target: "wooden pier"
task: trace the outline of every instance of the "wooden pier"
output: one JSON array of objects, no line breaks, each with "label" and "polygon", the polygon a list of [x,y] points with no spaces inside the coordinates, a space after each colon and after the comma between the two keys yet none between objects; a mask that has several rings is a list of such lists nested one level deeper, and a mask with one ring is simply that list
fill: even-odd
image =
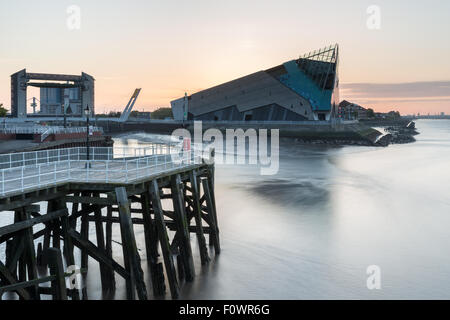
[{"label": "wooden pier", "polygon": [[[0,263],[0,300],[14,291],[20,299],[88,299],[89,294],[86,289],[75,284],[76,272],[85,275],[89,272],[88,260],[92,259],[99,264],[100,281],[103,292],[115,292],[117,276],[125,279],[127,299],[149,299],[149,289],[154,297],[164,297],[168,288],[173,299],[178,298],[182,281],[193,281],[195,274],[191,238],[196,238],[202,266],[210,262],[208,245],[214,248],[214,254],[220,254],[220,243],[214,192],[214,165],[191,152],[184,152],[175,159],[169,148],[162,152],[152,147],[151,152],[135,152],[136,157],[112,157],[113,151],[99,152],[88,160],[66,150],[54,157],[36,157],[35,163],[30,163],[35,155],[24,155],[22,161],[2,170],[2,184],[0,198],[0,214],[14,213],[14,223],[0,227],[0,248],[4,246],[5,258]],[[146,284],[141,266],[141,256],[137,249],[134,225],[143,225],[146,257],[149,266],[151,290]],[[113,252],[113,223],[120,225],[121,253]],[[90,227],[95,230],[95,237],[90,239]],[[117,261],[113,258],[119,254],[124,259]],[[74,272],[75,261],[79,261],[79,268]]]}]

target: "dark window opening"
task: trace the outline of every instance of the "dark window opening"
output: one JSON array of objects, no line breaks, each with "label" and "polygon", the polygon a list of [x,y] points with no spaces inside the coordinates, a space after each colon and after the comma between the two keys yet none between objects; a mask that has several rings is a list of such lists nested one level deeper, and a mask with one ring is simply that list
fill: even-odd
[{"label": "dark window opening", "polygon": [[218,121],[219,120],[217,116],[214,116],[214,121]]},{"label": "dark window opening", "polygon": [[318,116],[318,120],[321,121],[325,121],[326,117],[324,113],[319,113]]},{"label": "dark window opening", "polygon": [[252,119],[252,115],[250,114],[246,114],[245,117],[245,121],[251,121]]}]

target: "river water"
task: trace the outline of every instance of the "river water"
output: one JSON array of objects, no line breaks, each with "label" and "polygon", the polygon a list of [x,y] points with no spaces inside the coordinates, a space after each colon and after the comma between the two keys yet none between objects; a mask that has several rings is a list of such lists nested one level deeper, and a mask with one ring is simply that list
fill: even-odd
[{"label": "river water", "polygon": [[[261,176],[257,166],[216,165],[216,198],[221,236],[222,254],[205,269],[197,264],[197,277],[194,283],[183,286],[182,297],[190,299],[439,299],[450,299],[450,120],[419,120],[417,142],[412,144],[392,145],[386,148],[351,146],[342,147],[306,146],[287,140],[280,141],[280,168],[278,174],[271,176]],[[135,134],[116,139],[116,144],[141,145],[160,137],[146,134]],[[369,290],[367,286],[367,268],[372,265],[379,266],[381,289]]]},{"label": "river water", "polygon": [[[181,298],[194,299],[450,299],[450,120],[421,120],[416,123],[419,133],[416,143],[390,146],[386,148],[351,146],[342,147],[306,146],[287,140],[280,141],[280,170],[275,176],[261,176],[258,166],[240,165],[216,165],[215,191],[221,239],[222,253],[206,267],[201,267],[196,242],[193,247],[197,276],[193,283],[183,284]],[[151,141],[168,139],[168,137],[140,133],[115,138],[115,145],[142,146]],[[367,267],[373,265],[379,266],[381,289],[369,290],[367,286]],[[98,275],[94,270],[88,277],[88,289],[92,289],[90,298],[101,298]],[[141,229],[137,228],[137,241],[145,267],[145,249]],[[114,298],[124,299],[123,282],[117,275],[119,291]],[[117,246],[115,258],[120,259],[121,249]],[[117,241],[120,241],[120,231],[116,228]]]}]

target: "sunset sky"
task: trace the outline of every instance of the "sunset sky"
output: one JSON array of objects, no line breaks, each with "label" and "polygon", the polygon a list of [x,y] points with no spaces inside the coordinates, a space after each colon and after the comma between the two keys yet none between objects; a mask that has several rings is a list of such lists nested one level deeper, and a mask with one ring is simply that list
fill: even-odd
[{"label": "sunset sky", "polygon": [[[137,0],[120,1],[54,0],[31,1],[19,0],[0,0],[0,102],[10,108],[10,75],[24,68],[31,72],[79,74],[83,70],[96,78],[96,111],[122,110],[136,87],[143,87],[135,109],[149,111],[162,106],[169,106],[171,100],[181,97],[185,91],[190,93],[295,59],[301,54],[335,43],[340,44],[340,64],[341,98],[381,111],[396,109],[404,113],[425,113],[450,112],[450,0],[408,1],[399,0],[341,1],[331,0],[311,1],[303,0],[251,1],[242,0],[212,1],[159,1]],[[369,5],[378,5],[381,10],[380,30],[370,30],[367,26]],[[69,30],[67,7],[77,5],[81,11],[80,29]],[[28,89],[28,97],[38,96],[36,89]]]}]

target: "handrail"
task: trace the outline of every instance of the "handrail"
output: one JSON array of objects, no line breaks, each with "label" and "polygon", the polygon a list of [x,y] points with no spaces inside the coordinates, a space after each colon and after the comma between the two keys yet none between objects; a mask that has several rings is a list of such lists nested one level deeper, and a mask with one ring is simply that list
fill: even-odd
[{"label": "handrail", "polygon": [[[89,160],[85,159],[87,154],[80,152],[79,148],[69,148],[74,150],[70,153],[60,153],[66,149],[55,150],[58,154],[58,160],[54,161],[38,162],[29,165],[6,168],[0,170],[0,196],[50,185],[55,185],[66,182],[81,182],[128,183],[152,175],[195,164],[202,163],[202,155],[192,151],[173,151],[176,149],[167,149],[168,152],[159,154],[154,153],[165,149],[153,148],[145,148],[129,149],[127,157],[115,157],[113,148],[98,148],[107,150],[107,153],[92,152]],[[145,153],[152,150],[152,154],[137,157],[130,155],[130,150],[135,150],[134,154]]]},{"label": "handrail", "polygon": [[[12,124],[8,124],[4,123],[6,124],[0,125],[0,133],[21,134],[43,134],[47,132],[49,134],[77,133],[85,133],[88,129],[85,127],[73,127],[53,126],[32,125]],[[103,127],[92,127],[92,132],[98,132],[103,133]]]},{"label": "handrail", "polygon": [[[43,150],[27,152],[3,154],[0,154],[0,169],[12,168],[22,166],[27,166],[58,161],[71,160],[86,160],[87,152],[86,147],[74,147],[72,148],[66,148]],[[142,156],[171,153],[175,144],[157,143],[152,143],[145,147],[138,148],[126,147],[90,147],[90,160],[103,160],[107,159],[111,160],[117,158],[125,158]]]}]

